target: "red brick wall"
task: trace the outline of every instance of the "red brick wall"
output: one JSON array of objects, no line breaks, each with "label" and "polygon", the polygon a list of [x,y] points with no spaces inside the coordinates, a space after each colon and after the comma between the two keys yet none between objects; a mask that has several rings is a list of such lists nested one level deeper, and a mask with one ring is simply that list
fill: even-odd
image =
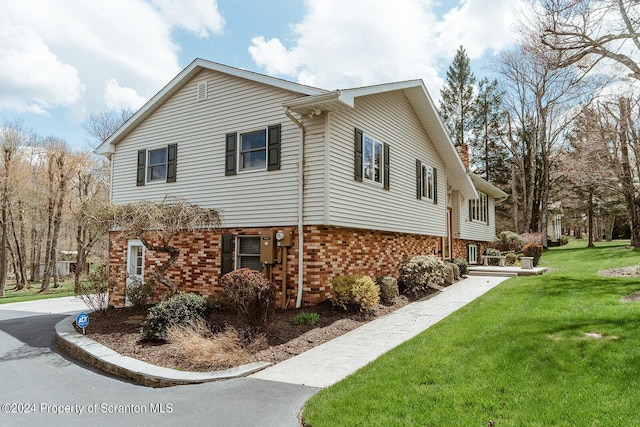
[{"label": "red brick wall", "polygon": [[[381,275],[398,276],[399,267],[404,260],[415,255],[436,254],[441,248],[440,237],[427,236],[379,231],[337,227],[305,226],[305,242],[303,292],[304,305],[316,304],[328,298],[331,293],[331,280],[337,276],[347,274],[366,274],[374,278]],[[257,235],[261,228],[206,230],[179,235],[174,244],[182,250],[180,256],[166,276],[178,284],[181,291],[194,292],[207,297],[220,291],[221,247],[221,237],[224,233],[251,235]],[[112,300],[113,305],[124,305],[124,286],[126,281],[127,241],[120,233],[114,232],[110,236],[110,273],[116,287]],[[293,230],[294,246],[288,249],[287,265],[289,308],[295,304],[297,290],[298,268],[298,256],[296,227],[280,227],[279,230]],[[167,258],[164,254],[145,250],[145,277],[147,281],[152,272]],[[453,240],[453,256],[466,258],[466,241]],[[281,263],[273,267],[273,279],[278,287],[279,299],[283,275]],[[158,285],[157,301],[165,290],[164,285]]]}]

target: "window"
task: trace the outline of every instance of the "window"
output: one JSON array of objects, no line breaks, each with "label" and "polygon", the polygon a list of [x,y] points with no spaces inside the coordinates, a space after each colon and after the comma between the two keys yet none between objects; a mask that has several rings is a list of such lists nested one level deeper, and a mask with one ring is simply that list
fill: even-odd
[{"label": "window", "polygon": [[477,253],[478,252],[476,244],[468,244],[467,247],[467,260],[469,264],[477,264],[478,260]]},{"label": "window", "polygon": [[383,144],[364,134],[364,143],[363,148],[364,152],[363,159],[363,178],[372,182],[382,183],[382,170]]},{"label": "window", "polygon": [[390,184],[390,148],[388,144],[380,142],[365,134],[360,129],[355,129],[355,154],[354,158],[355,164],[354,177],[356,181],[361,182],[366,181],[382,185],[385,190],[389,190]]},{"label": "window", "polygon": [[248,268],[253,270],[262,271],[263,268],[260,259],[260,236],[237,236],[236,247],[236,269],[244,268]]},{"label": "window", "polygon": [[469,219],[472,221],[476,221],[486,223],[488,224],[489,220],[488,215],[488,211],[489,205],[488,200],[488,196],[482,192],[478,192],[480,197],[477,199],[469,200]]},{"label": "window", "polygon": [[437,169],[431,166],[423,165],[420,160],[416,160],[416,191],[417,199],[425,199],[434,203],[437,204],[437,195],[438,191],[437,182]]},{"label": "window", "polygon": [[424,166],[423,164],[422,169],[422,197],[432,201],[434,197],[434,187],[433,172],[433,168],[429,166]]},{"label": "window", "polygon": [[139,150],[137,157],[137,186],[143,186],[147,183],[156,182],[165,182],[169,183],[176,182],[177,160],[177,144],[171,144],[164,147],[150,150]]},{"label": "window", "polygon": [[166,180],[167,164],[167,148],[166,147],[162,148],[148,151],[147,170],[146,182],[164,181]]},{"label": "window", "polygon": [[239,134],[236,132],[226,134],[225,141],[225,176],[236,175],[238,171],[265,170],[271,171],[280,170],[281,134],[281,124],[269,126],[265,129]]},{"label": "window", "polygon": [[240,135],[240,170],[248,170],[265,169],[267,160],[267,152],[266,129],[254,132],[246,133]]}]

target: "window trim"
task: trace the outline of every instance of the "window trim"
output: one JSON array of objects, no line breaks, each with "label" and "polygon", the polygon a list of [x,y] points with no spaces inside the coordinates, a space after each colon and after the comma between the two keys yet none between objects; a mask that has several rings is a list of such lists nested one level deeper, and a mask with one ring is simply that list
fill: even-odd
[{"label": "window trim", "polygon": [[[246,257],[256,257],[262,266],[260,259],[260,235],[246,234],[241,235],[237,235],[235,241],[235,269],[243,268],[242,265],[241,258]],[[240,240],[244,238],[258,238],[258,254],[241,254],[240,251],[241,245]],[[254,271],[263,271],[261,269]]]},{"label": "window trim", "polygon": [[[363,131],[362,144],[362,181],[371,184],[378,186],[383,187],[385,182],[385,144],[381,141],[371,136],[371,135]],[[367,161],[366,154],[367,138],[372,143],[371,150],[373,165],[371,173],[372,177],[367,179],[365,171]],[[380,158],[378,166],[379,174],[379,182],[375,178],[375,172],[376,168],[375,163],[375,150],[376,146],[380,146]]]},{"label": "window trim", "polygon": [[479,197],[478,199],[469,199],[469,218],[471,222],[489,225],[489,199],[487,194],[480,191],[478,191]]},{"label": "window trim", "polygon": [[[237,151],[237,168],[238,174],[262,171],[267,171],[268,167],[269,157],[269,150],[268,131],[268,127],[251,130],[238,132],[238,140],[236,149]],[[264,148],[259,149],[255,149],[243,151],[242,148],[242,139],[243,135],[254,134],[252,133],[264,132]],[[242,161],[244,153],[256,152],[259,151],[264,151],[265,157],[264,167],[256,168],[250,168],[246,169],[242,167]]]},{"label": "window trim", "polygon": [[[169,149],[166,145],[161,147],[155,148],[146,149],[145,184],[166,183],[168,174],[169,162]],[[151,153],[160,150],[165,150],[165,156],[164,163],[160,163],[152,165],[150,161]],[[152,167],[162,166],[160,165],[164,165],[165,169],[164,177],[157,179],[151,179],[150,175],[151,175],[150,171]]]}]

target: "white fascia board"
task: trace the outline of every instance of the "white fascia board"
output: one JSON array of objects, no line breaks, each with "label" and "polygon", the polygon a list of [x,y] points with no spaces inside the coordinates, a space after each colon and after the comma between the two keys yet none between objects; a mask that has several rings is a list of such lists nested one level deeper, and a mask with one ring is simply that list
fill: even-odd
[{"label": "white fascia board", "polygon": [[500,201],[505,200],[508,196],[508,194],[499,188],[495,186],[478,175],[471,172],[467,173],[473,182],[477,189],[491,196]]}]

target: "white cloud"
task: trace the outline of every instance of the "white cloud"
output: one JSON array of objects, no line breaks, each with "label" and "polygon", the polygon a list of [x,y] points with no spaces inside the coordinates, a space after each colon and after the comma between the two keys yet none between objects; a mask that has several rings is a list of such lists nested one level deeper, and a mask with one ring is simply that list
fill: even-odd
[{"label": "white cloud", "polygon": [[13,25],[4,17],[0,15],[0,58],[3,65],[0,68],[0,91],[3,95],[0,99],[0,110],[11,110],[19,112],[45,113],[46,109],[51,107],[71,105],[80,98],[85,88],[79,78],[77,69],[70,65],[62,63],[48,47],[39,35],[29,27],[21,25]]},{"label": "white cloud", "polygon": [[486,0],[463,0],[459,6],[453,8],[443,16],[437,27],[437,49],[444,54],[452,58],[460,45],[464,46],[468,56],[472,59],[477,59],[488,53],[492,54],[498,51],[509,47],[516,42],[517,34],[512,30],[518,16],[513,11],[522,10],[525,4],[522,0],[492,0],[489,6]]},{"label": "white cloud", "polygon": [[373,84],[407,79],[422,78],[434,96],[443,83],[437,72],[448,67],[457,48],[462,44],[473,59],[508,46],[516,40],[510,29],[513,21],[511,10],[515,4],[512,0],[494,0],[489,8],[484,0],[466,0],[439,19],[433,11],[434,2],[427,0],[381,0],[374,2],[367,0],[325,0],[306,2],[306,12],[301,22],[292,25],[292,39],[283,41],[276,38],[267,39],[263,36],[253,37],[249,51],[256,64],[268,73],[290,76],[300,82],[329,89]]},{"label": "white cloud", "polygon": [[108,109],[113,110],[128,109],[135,111],[139,108],[146,102],[146,98],[140,96],[134,89],[122,86],[114,79],[112,78],[105,82],[104,91],[104,100]]},{"label": "white cloud", "polygon": [[0,0],[0,85],[1,91],[0,112],[20,112],[27,111],[43,113],[50,109],[61,106],[68,108],[70,115],[80,122],[87,112],[103,111],[108,108],[119,109],[123,103],[133,107],[153,95],[181,70],[178,58],[180,47],[172,40],[172,29],[182,27],[201,36],[221,32],[224,22],[218,13],[215,1],[194,0],[182,3],[165,0],[115,0],[19,0]]},{"label": "white cloud", "polygon": [[162,13],[167,20],[176,26],[180,26],[202,38],[209,38],[209,30],[215,34],[222,34],[225,22],[217,7],[217,2],[214,0],[152,0],[152,2]]}]

